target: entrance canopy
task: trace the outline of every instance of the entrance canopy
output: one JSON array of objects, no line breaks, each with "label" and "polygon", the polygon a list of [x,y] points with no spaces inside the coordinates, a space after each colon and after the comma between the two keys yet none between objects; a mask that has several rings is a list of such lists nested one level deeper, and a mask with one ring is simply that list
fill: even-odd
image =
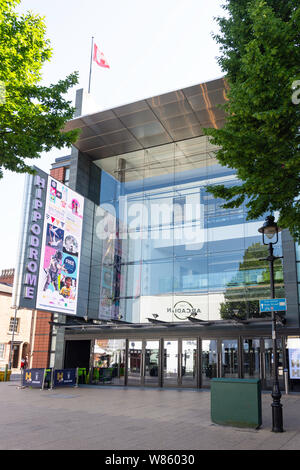
[{"label": "entrance canopy", "polygon": [[97,160],[140,150],[196,137],[203,135],[203,128],[222,128],[225,120],[225,112],[218,106],[226,102],[226,81],[222,78],[186,88],[104,111],[75,118],[67,123],[65,129],[67,131],[79,128],[81,132],[78,141],[74,144],[77,149],[89,155],[93,160]]}]

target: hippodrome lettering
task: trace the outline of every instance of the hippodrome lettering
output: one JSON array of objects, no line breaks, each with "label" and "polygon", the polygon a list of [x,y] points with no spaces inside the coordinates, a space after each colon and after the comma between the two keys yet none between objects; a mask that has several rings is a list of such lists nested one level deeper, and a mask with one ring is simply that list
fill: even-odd
[{"label": "hippodrome lettering", "polygon": [[29,261],[26,266],[26,273],[24,285],[25,285],[25,290],[24,297],[28,299],[33,299],[35,294],[35,289],[37,285],[37,273],[39,266],[39,252],[41,229],[37,222],[41,220],[43,215],[41,211],[43,208],[42,196],[46,186],[46,180],[38,175],[36,175],[34,181],[34,185],[36,188],[31,217],[31,222],[29,242],[28,249],[28,257]]}]

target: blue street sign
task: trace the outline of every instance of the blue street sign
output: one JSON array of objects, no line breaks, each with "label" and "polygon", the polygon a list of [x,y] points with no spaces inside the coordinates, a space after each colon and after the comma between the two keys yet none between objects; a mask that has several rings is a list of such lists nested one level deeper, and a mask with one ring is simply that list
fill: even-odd
[{"label": "blue street sign", "polygon": [[282,298],[278,299],[264,299],[259,301],[260,303],[260,313],[266,312],[279,311],[286,311],[287,307],[286,298]]}]

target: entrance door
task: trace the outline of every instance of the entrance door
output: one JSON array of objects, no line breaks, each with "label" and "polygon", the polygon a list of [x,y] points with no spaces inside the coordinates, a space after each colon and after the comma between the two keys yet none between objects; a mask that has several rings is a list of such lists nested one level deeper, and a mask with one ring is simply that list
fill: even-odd
[{"label": "entrance door", "polygon": [[260,338],[255,338],[251,339],[243,339],[243,378],[249,378],[259,379],[262,377],[261,372],[261,342]]},{"label": "entrance door", "polygon": [[[263,341],[263,366],[264,370],[263,377],[263,382],[264,388],[268,389],[272,389],[273,381],[273,369],[274,365],[273,358],[273,344],[271,338],[265,338]],[[283,390],[284,388],[283,365],[283,355],[282,344],[281,339],[277,339],[278,368],[278,376],[280,389]]]},{"label": "entrance door", "polygon": [[172,340],[164,339],[164,346],[163,369],[163,385],[167,387],[177,387],[179,383],[178,376],[179,365],[178,342],[177,340]]},{"label": "entrance door", "polygon": [[13,353],[12,364],[12,368],[18,368],[19,363],[19,359],[20,345],[13,344]]},{"label": "entrance door", "polygon": [[67,340],[65,345],[65,349],[64,368],[84,368],[88,371],[89,369],[91,341],[89,340]]},{"label": "entrance door", "polygon": [[182,341],[181,364],[181,386],[186,387],[196,388],[197,386],[197,339],[187,339]]},{"label": "entrance door", "polygon": [[158,386],[160,373],[159,366],[159,341],[150,341],[146,340],[145,347],[144,358],[145,356],[144,365],[144,384],[147,386]]},{"label": "entrance door", "polygon": [[202,341],[201,362],[202,378],[201,376],[202,382],[202,387],[207,388],[205,387],[210,387],[210,380],[217,377],[218,361],[218,355],[217,340],[213,339],[206,339]]},{"label": "entrance door", "polygon": [[126,339],[96,339],[93,348],[93,383],[98,384],[105,384],[124,385],[125,379],[125,355]]},{"label": "entrance door", "polygon": [[134,340],[129,340],[128,355],[128,385],[134,385],[138,386],[141,385],[142,373],[143,362],[142,347],[142,341]]},{"label": "entrance door", "polygon": [[225,339],[227,340],[222,340],[221,345],[221,376],[231,378],[238,378],[238,339],[229,340]]}]

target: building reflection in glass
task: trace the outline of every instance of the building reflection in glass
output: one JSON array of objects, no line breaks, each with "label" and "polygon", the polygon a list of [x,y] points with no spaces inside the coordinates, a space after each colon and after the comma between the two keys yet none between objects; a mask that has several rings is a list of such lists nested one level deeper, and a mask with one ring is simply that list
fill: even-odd
[{"label": "building reflection in glass", "polygon": [[[269,273],[266,261],[260,261],[266,254],[257,230],[263,219],[248,222],[246,203],[238,209],[222,209],[223,201],[215,198],[205,190],[207,185],[216,184],[233,185],[237,182],[234,170],[220,166],[215,159],[214,148],[207,137],[203,136],[172,144],[168,144],[115,157],[109,157],[95,162],[101,169],[101,185],[100,206],[96,212],[93,243],[90,299],[89,308],[98,310],[99,319],[117,318],[132,322],[147,322],[147,317],[157,313],[159,319],[167,321],[186,321],[191,311],[204,320],[228,319],[237,317],[241,319],[259,316],[258,300],[269,296]],[[284,297],[282,261],[277,260],[275,267],[276,296]],[[281,257],[281,242],[276,245],[276,255]]]}]

